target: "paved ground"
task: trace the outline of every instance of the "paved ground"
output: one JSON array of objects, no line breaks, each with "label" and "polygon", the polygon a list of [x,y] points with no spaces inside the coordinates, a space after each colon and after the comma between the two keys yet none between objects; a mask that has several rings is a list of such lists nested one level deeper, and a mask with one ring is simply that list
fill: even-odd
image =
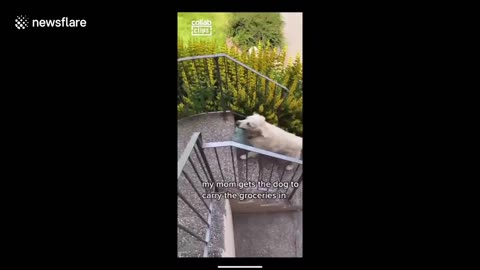
[{"label": "paved ground", "polygon": [[207,113],[190,117],[184,118],[178,121],[177,130],[177,160],[183,152],[186,145],[194,132],[202,132],[203,142],[210,142],[231,140],[233,136],[235,128],[233,114],[229,113],[216,113]]},{"label": "paved ground", "polygon": [[301,212],[279,212],[277,213],[238,214],[233,216],[236,247],[235,248],[237,257],[302,257]]}]

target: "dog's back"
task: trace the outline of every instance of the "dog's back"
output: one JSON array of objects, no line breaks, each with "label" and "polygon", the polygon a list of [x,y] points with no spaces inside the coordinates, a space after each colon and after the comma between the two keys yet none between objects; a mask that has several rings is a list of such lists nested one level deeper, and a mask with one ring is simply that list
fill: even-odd
[{"label": "dog's back", "polygon": [[253,138],[249,141],[256,147],[261,148],[274,152],[297,158],[301,156],[303,145],[303,141],[302,137],[297,136],[265,121],[265,125],[262,129],[262,136]]}]

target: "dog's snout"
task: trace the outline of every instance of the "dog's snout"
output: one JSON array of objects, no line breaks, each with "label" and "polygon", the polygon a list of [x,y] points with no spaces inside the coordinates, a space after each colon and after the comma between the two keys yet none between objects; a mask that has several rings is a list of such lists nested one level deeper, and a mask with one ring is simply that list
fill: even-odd
[{"label": "dog's snout", "polygon": [[240,120],[237,120],[236,123],[237,126],[241,125],[240,124]]}]

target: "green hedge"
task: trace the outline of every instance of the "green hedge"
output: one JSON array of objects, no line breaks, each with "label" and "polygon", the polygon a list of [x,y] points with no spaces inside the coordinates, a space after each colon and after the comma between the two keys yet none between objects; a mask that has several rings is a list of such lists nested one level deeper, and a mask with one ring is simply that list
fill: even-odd
[{"label": "green hedge", "polygon": [[[178,64],[178,118],[198,113],[228,109],[246,115],[250,115],[256,112],[265,116],[268,121],[300,136],[303,132],[302,118],[303,102],[302,76],[303,72],[299,56],[285,67],[285,51],[280,52],[268,45],[257,44],[259,51],[258,55],[241,53],[234,49],[227,49],[225,45],[219,47],[215,42],[198,42],[190,41],[188,46],[179,41],[178,58],[192,56],[214,54],[219,52],[224,52],[257,71],[276,81],[290,90],[288,93],[276,85],[236,64],[232,61],[223,57],[219,59],[220,81],[216,72],[214,59],[204,59],[193,61],[185,61]],[[219,91],[220,87],[219,82],[223,91]]]},{"label": "green hedge", "polygon": [[250,47],[255,46],[260,42],[265,43],[269,43],[274,47],[281,47],[283,44],[283,32],[282,32],[284,23],[281,17],[280,13],[233,13],[232,17],[229,24],[227,35],[233,37],[233,41],[240,47],[247,50]]}]

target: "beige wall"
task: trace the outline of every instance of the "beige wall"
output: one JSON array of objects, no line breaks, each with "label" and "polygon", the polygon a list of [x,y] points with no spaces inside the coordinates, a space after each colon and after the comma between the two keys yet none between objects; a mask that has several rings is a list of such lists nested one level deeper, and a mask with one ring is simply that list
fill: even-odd
[{"label": "beige wall", "polygon": [[224,236],[225,242],[225,249],[222,255],[222,257],[235,257],[235,247],[233,222],[233,218],[229,200],[226,200],[225,206],[226,210],[225,212],[226,214],[224,218],[224,226],[225,232]]},{"label": "beige wall", "polygon": [[302,13],[281,13],[282,18],[285,24],[284,27],[284,34],[286,45],[288,46],[287,53],[287,58],[292,58],[293,60],[297,53],[300,53],[301,58],[303,64],[303,54],[302,50],[303,42],[302,38],[303,38],[302,34],[303,28],[303,18]]}]

